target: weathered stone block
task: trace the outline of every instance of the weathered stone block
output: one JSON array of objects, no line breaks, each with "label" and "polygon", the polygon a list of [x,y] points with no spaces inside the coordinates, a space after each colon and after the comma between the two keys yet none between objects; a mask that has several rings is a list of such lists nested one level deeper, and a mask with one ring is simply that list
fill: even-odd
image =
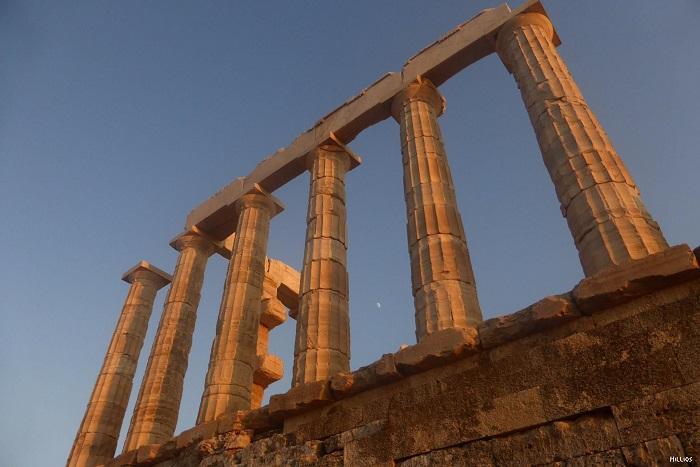
[{"label": "weathered stone block", "polygon": [[[673,347],[668,345],[653,346],[652,339],[647,330],[639,329],[634,333],[627,330],[628,326],[639,326],[634,320],[625,320],[585,332],[577,333],[543,346],[542,352],[549,357],[547,371],[538,375],[547,405],[546,409],[548,418],[555,419],[608,406],[684,384],[675,364],[675,353]],[[626,334],[624,339],[619,337]]]},{"label": "weathered stone block", "polygon": [[700,276],[700,269],[696,257],[687,245],[679,245],[655,254],[617,266],[611,267],[581,281],[573,291],[573,296],[576,303],[584,313],[597,312],[612,306],[652,292],[657,289],[681,282],[687,279]]},{"label": "weathered stone block", "polygon": [[544,405],[541,388],[533,388],[515,393],[489,398],[486,394],[474,399],[469,388],[454,388],[430,397],[419,397],[411,406],[401,403],[394,403],[390,406],[388,424],[392,450],[394,458],[403,458],[429,451],[467,442],[502,433],[539,425],[547,421],[544,411]]},{"label": "weathered stone block", "polygon": [[184,431],[174,438],[177,449],[182,449],[204,439],[210,438],[216,435],[218,425],[218,421],[214,419],[214,421],[203,423]]},{"label": "weathered stone block", "polygon": [[622,452],[628,465],[650,466],[669,465],[671,458],[678,459],[674,462],[680,465],[690,465],[683,461],[685,454],[682,446],[679,440],[675,435],[670,437],[652,440],[641,443],[635,445],[622,447]]},{"label": "weathered stone block", "polygon": [[615,418],[623,440],[625,444],[638,443],[646,440],[665,437],[683,432],[692,432],[700,429],[700,383],[695,383],[690,385],[684,386],[653,394],[621,403],[612,407]]},{"label": "weathered stone block", "polygon": [[335,375],[331,378],[330,385],[331,390],[335,398],[340,399],[381,385],[386,383],[400,379],[402,376],[397,369],[393,354],[384,354],[379,360],[367,366],[361,368],[351,373],[340,373]]},{"label": "weathered stone block", "polygon": [[105,466],[114,467],[120,467],[133,466],[137,464],[137,450],[132,450],[115,457],[113,460],[105,464]]},{"label": "weathered stone block", "polygon": [[227,433],[228,432],[241,429],[242,425],[242,420],[246,413],[245,411],[236,411],[227,413],[221,416],[216,419],[217,425],[216,433],[219,434]]},{"label": "weathered stone block", "polygon": [[610,467],[625,467],[628,465],[620,449],[614,449],[608,451],[585,455],[563,461],[559,461],[548,464],[544,464],[544,467],[597,467],[601,466]]},{"label": "weathered stone block", "polygon": [[286,309],[283,303],[275,298],[265,298],[261,301],[260,324],[270,329],[277,327],[286,320]]},{"label": "weathered stone block", "polygon": [[496,465],[488,442],[484,441],[477,441],[457,447],[439,450],[437,450],[410,458],[397,464],[402,467],[418,467],[441,466],[465,466],[472,465],[482,467],[495,467]]},{"label": "weathered stone block", "polygon": [[224,443],[224,448],[227,450],[240,449],[248,446],[251,442],[254,433],[253,430],[245,430],[238,432],[233,432],[229,433],[225,436]]},{"label": "weathered stone block", "polygon": [[455,360],[478,351],[478,334],[476,328],[449,328],[430,334],[417,344],[405,348],[394,354],[396,365],[400,372],[407,375],[420,372]]},{"label": "weathered stone block", "polygon": [[389,437],[385,430],[371,431],[371,434],[359,437],[353,437],[352,441],[348,442],[344,448],[344,465],[363,467],[394,467],[394,462]]},{"label": "weathered stone block", "polygon": [[159,455],[160,449],[162,445],[158,444],[153,444],[149,445],[140,446],[137,450],[137,454],[136,458],[138,463],[142,463],[155,462]]},{"label": "weathered stone block", "polygon": [[269,406],[265,406],[258,409],[247,412],[243,415],[243,425],[246,429],[250,429],[256,432],[263,432],[274,429],[280,428],[282,427],[282,423],[279,418],[272,416],[269,411]]},{"label": "weathered stone block", "polygon": [[547,297],[524,309],[512,314],[487,320],[478,326],[479,336],[482,347],[486,349],[498,346],[510,341],[560,325],[580,317],[580,313],[568,295],[561,295]]},{"label": "weathered stone block", "polygon": [[515,434],[497,437],[489,441],[490,447],[497,465],[538,465],[556,461],[570,459],[595,452],[606,451],[620,445],[620,438],[612,415],[608,412],[599,412],[581,416],[573,419],[556,421],[536,428]]},{"label": "weathered stone block", "polygon": [[335,400],[332,395],[330,388],[329,380],[323,380],[302,384],[294,387],[284,394],[271,396],[269,406],[269,412],[271,416],[283,418],[310,408],[320,407],[331,403]]},{"label": "weathered stone block", "polygon": [[281,379],[284,373],[283,366],[283,362],[281,358],[275,355],[269,354],[258,355],[257,360],[257,368],[255,369],[253,379],[254,383],[266,387],[272,383]]},{"label": "weathered stone block", "polygon": [[317,467],[343,467],[344,463],[343,458],[343,452],[333,452],[333,453],[325,455],[321,458],[319,460]]},{"label": "weathered stone block", "polygon": [[678,435],[684,450],[686,456],[691,456],[696,462],[700,457],[700,429],[691,433],[683,433]]}]

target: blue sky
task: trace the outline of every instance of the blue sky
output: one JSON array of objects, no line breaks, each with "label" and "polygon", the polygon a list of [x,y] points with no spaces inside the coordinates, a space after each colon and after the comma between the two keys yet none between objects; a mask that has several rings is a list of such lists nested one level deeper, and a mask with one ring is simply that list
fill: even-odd
[{"label": "blue sky", "polygon": [[[0,266],[0,434],[0,466],[61,466],[65,461],[127,291],[120,275],[142,258],[171,272],[177,256],[167,242],[182,230],[187,212],[235,177],[246,175],[263,157],[284,146],[323,115],[387,71],[397,71],[408,57],[481,9],[496,5],[486,1],[235,2],[231,1],[4,1],[0,2],[0,229],[3,260]],[[659,8],[659,2],[545,1],[563,43],[559,50],[640,187],[644,201],[672,244],[699,245],[700,58],[696,35],[700,2],[679,0]],[[547,295],[570,290],[583,274],[514,81],[495,56],[487,57],[441,86],[448,108],[441,121],[484,312],[486,318],[513,312]],[[415,340],[406,239],[398,126],[389,119],[363,132],[350,146],[365,162],[347,178],[353,369]],[[193,425],[202,390],[226,267],[223,258],[213,256],[208,267],[186,382],[178,432]],[[268,254],[301,268],[308,183],[305,175],[275,192],[288,208],[273,220]],[[290,320],[271,334],[271,351],[285,359],[287,378],[270,388],[277,393],[288,389],[295,322]],[[166,290],[158,296],[134,386],[138,388]]]}]

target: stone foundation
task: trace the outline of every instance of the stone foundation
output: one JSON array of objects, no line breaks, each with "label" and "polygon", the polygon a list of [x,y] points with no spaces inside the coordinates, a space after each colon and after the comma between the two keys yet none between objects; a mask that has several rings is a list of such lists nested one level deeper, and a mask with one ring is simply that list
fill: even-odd
[{"label": "stone foundation", "polygon": [[700,459],[700,270],[694,253],[683,245],[583,280],[572,292],[547,298],[512,315],[485,321],[476,329],[449,329],[435,333],[419,344],[385,355],[372,365],[322,381],[297,386],[285,394],[272,397],[269,405],[254,411],[231,413],[187,431],[165,444],[148,446],[123,454],[107,466],[300,466],[557,465],[667,465],[670,457]]}]

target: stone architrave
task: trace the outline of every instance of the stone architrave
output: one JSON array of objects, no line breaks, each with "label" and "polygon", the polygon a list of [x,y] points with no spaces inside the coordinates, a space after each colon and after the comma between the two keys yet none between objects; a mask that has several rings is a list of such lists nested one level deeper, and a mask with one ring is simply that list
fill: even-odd
[{"label": "stone architrave", "polygon": [[129,398],[141,348],[142,348],[157,291],[171,282],[171,276],[145,261],[142,261],[125,273],[122,279],[131,285],[96,382],[82,422],[77,434],[67,463],[68,467],[90,467],[102,464],[113,459]]},{"label": "stone architrave", "polygon": [[277,199],[257,186],[236,201],[237,227],[217,325],[216,335],[212,347],[210,361],[199,411],[197,424],[214,420],[222,414],[251,408],[253,375],[258,364],[256,351],[269,228],[271,218],[282,210],[282,205]]},{"label": "stone architrave", "polygon": [[597,118],[587,104],[555,46],[553,25],[545,15],[538,13],[526,13],[517,16],[504,25],[498,34],[497,51],[506,68],[515,78],[535,132],[544,161],[554,185],[561,207],[576,245],[585,274],[589,276],[603,269],[667,249],[668,245],[660,229],[643,204],[638,189]]},{"label": "stone architrave", "polygon": [[178,236],[169,244],[180,252],[175,269],[173,281],[165,301],[162,315],[139,394],[124,447],[124,453],[145,445],[163,443],[173,437],[177,422],[185,377],[206,265],[210,255],[216,251],[217,245],[203,234],[193,229]]},{"label": "stone architrave", "polygon": [[300,302],[296,330],[293,375],[293,385],[326,379],[338,372],[349,371],[350,343],[348,292],[345,188],[345,174],[360,163],[360,159],[344,146],[333,143],[322,145],[307,156],[307,168],[311,173],[305,250],[300,289]]},{"label": "stone architrave", "polygon": [[401,147],[403,158],[404,184],[407,213],[407,232],[412,278],[412,289],[415,305],[416,335],[419,342],[431,333],[448,328],[462,328],[474,326],[482,320],[474,277],[461,218],[457,205],[453,181],[437,118],[444,112],[444,99],[428,79],[419,79],[397,95],[392,104],[392,115],[400,125]]}]

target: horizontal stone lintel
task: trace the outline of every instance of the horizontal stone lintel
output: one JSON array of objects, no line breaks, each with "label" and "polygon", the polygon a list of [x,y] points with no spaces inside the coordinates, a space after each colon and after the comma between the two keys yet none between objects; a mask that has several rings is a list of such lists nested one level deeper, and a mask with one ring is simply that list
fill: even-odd
[{"label": "horizontal stone lintel", "polygon": [[[186,220],[185,230],[196,226],[218,240],[222,240],[229,236],[236,227],[232,222],[235,201],[257,184],[270,193],[306,171],[305,158],[308,153],[323,144],[335,142],[342,145],[348,144],[363,130],[389,117],[391,102],[406,86],[420,77],[427,78],[438,86],[465,68],[495,51],[495,37],[500,28],[513,17],[524,12],[537,12],[547,15],[539,0],[527,0],[513,11],[506,3],[483,11],[459,26],[409,59],[400,72],[390,72],[322,118],[310,129],[302,133],[288,146],[277,151],[258,164],[248,176],[236,179],[190,212]],[[555,44],[561,43],[555,33]]]}]

